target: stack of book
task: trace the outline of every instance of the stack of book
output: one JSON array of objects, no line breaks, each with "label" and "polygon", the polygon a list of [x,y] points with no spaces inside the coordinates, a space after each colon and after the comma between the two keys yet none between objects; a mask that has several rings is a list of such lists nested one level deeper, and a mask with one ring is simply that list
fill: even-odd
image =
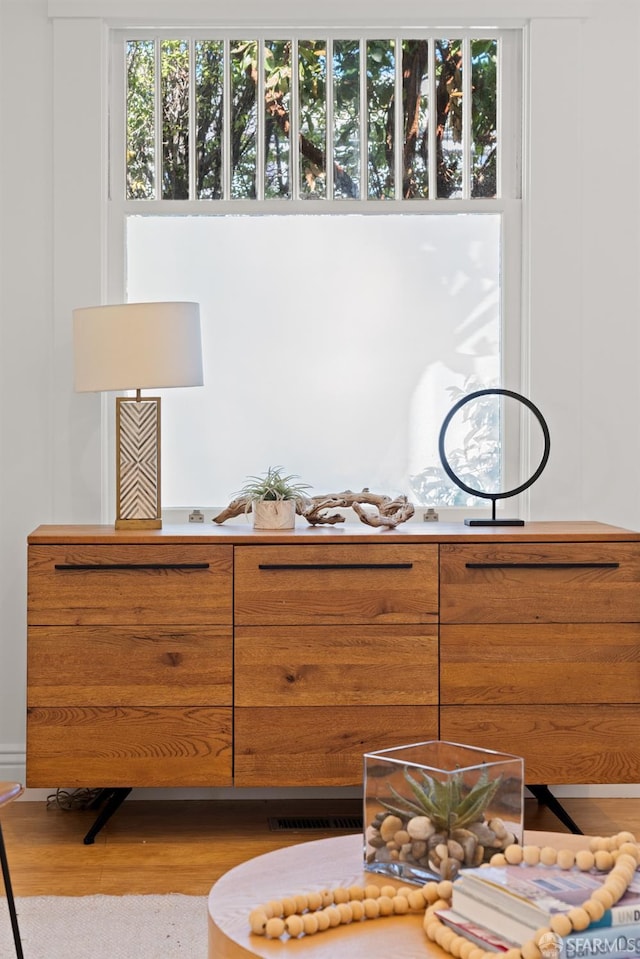
[{"label": "stack of book", "polygon": [[[500,952],[531,939],[536,931],[549,926],[552,916],[583,904],[596,889],[603,885],[603,874],[574,870],[562,870],[557,867],[508,865],[503,867],[484,867],[464,869],[454,883],[451,908],[438,913],[442,921],[486,950]],[[562,959],[575,959],[605,955],[610,959],[640,957],[640,877],[637,873],[624,896],[596,922],[583,932],[575,932],[563,939]]]}]

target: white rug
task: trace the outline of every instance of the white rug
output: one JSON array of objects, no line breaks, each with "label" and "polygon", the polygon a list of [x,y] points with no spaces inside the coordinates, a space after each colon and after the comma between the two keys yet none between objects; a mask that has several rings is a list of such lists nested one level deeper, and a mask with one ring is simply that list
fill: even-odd
[{"label": "white rug", "polygon": [[[58,897],[22,897],[15,900],[25,959],[207,959],[207,897],[171,895]],[[13,959],[15,951],[6,899],[0,895],[0,958]]]}]

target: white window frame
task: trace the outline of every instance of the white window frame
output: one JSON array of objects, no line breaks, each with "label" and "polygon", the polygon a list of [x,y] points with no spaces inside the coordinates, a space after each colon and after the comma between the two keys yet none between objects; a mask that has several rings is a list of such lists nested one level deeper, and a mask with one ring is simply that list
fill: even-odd
[{"label": "white window frame", "polygon": [[[523,30],[473,29],[458,26],[450,29],[403,28],[402,32],[391,34],[390,30],[364,26],[359,32],[349,29],[318,30],[266,29],[253,26],[212,31],[170,28],[153,30],[113,30],[110,36],[111,85],[110,92],[110,140],[109,215],[110,284],[122,291],[126,290],[125,224],[128,215],[149,216],[302,215],[370,215],[403,214],[433,216],[447,213],[500,214],[502,226],[501,300],[499,309],[501,321],[501,385],[516,391],[521,388],[521,280],[522,218],[521,214],[522,114],[522,58]],[[293,37],[294,41],[306,39],[395,39],[398,49],[400,39],[431,39],[443,37],[478,39],[487,36],[497,37],[499,46],[498,101],[497,123],[499,144],[498,196],[494,198],[442,199],[388,199],[383,202],[368,198],[364,189],[359,199],[322,199],[312,203],[307,199],[133,199],[126,199],[125,133],[126,125],[125,52],[127,40],[144,39],[206,40],[256,39],[260,41]],[[473,509],[458,507],[438,508],[444,519],[485,513],[487,506]],[[509,444],[510,449],[517,448],[519,461],[509,466],[514,474],[526,469],[525,452],[528,444]],[[167,521],[182,521],[186,518],[182,510],[164,509],[163,515]],[[214,513],[225,503],[193,504]],[[421,520],[426,509],[418,508],[415,519]],[[113,501],[114,491],[109,488],[109,500]],[[396,170],[396,182],[401,178],[400,171]]]},{"label": "white window frame", "polygon": [[[298,43],[305,40],[356,40],[362,45],[368,40],[392,40],[400,51],[402,39],[428,40],[430,49],[430,103],[435,100],[435,69],[432,41],[444,38],[461,39],[465,47],[471,39],[497,38],[499,49],[498,96],[498,194],[497,198],[441,199],[436,197],[402,200],[402,152],[395,148],[395,199],[386,198],[379,212],[435,212],[436,204],[439,212],[500,211],[502,200],[521,198],[522,136],[522,31],[459,27],[448,30],[422,27],[393,33],[373,27],[359,31],[340,29],[316,31],[254,28],[216,31],[172,29],[113,31],[111,35],[111,112],[110,195],[112,203],[125,202],[125,211],[143,215],[167,213],[165,205],[170,203],[172,215],[204,215],[248,213],[309,213],[309,199],[295,197],[298,187],[296,149],[292,150],[291,175],[293,197],[265,199],[261,149],[262,137],[258,137],[256,179],[257,199],[126,199],[126,173],[124,140],[126,120],[125,51],[126,40],[182,40],[189,44],[193,85],[193,44],[205,40],[221,41],[225,46],[225,62],[229,53],[228,42],[239,39],[258,41],[258,57],[265,41],[293,39],[295,57]],[[367,197],[367,170],[366,125],[361,123],[360,174],[361,194],[358,199],[317,199],[318,213],[366,213],[369,206],[383,201]],[[469,130],[471,102],[469,70],[464,70],[463,75],[465,130]],[[430,123],[430,158],[429,183],[435,182],[435,125]],[[190,183],[193,191],[195,129],[191,117],[190,132]],[[226,192],[230,186],[230,143],[223,145]],[[395,140],[398,145],[403,142],[402,115],[398,110],[395,117]],[[296,111],[292,108],[292,144],[297,142],[298,124]],[[327,156],[331,156],[333,143],[330,118],[327,122]],[[464,191],[469,192],[470,169],[466,169]],[[331,179],[331,165],[327,163],[327,181]],[[463,151],[468,161],[470,153],[466,145]],[[291,93],[295,99],[295,84]],[[258,95],[258,110],[262,101]]]}]

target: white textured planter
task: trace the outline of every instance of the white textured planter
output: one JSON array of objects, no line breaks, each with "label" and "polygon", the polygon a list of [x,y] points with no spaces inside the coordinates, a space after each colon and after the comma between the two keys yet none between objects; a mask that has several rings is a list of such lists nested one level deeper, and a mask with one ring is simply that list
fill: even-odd
[{"label": "white textured planter", "polygon": [[256,501],[252,504],[253,526],[257,529],[291,529],[295,527],[296,505],[296,500],[284,500],[268,501]]}]

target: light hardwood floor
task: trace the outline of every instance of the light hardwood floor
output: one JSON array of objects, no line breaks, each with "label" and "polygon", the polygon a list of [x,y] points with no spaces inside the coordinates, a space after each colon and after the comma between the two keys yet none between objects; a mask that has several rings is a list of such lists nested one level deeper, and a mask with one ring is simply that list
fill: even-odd
[{"label": "light hardwood floor", "polygon": [[[345,830],[318,829],[271,831],[269,817],[361,816],[361,803],[357,800],[340,800],[236,801],[159,801],[127,800],[97,837],[94,845],[85,846],[82,839],[97,814],[86,810],[67,811],[47,807],[44,802],[17,801],[3,810],[2,824],[16,896],[57,895],[180,893],[205,896],[219,875],[247,859],[286,845],[342,834]],[[640,799],[585,799],[563,799],[566,810],[587,835],[608,835],[627,828],[640,838]],[[525,800],[525,828],[568,832],[557,818],[533,799]]]}]

